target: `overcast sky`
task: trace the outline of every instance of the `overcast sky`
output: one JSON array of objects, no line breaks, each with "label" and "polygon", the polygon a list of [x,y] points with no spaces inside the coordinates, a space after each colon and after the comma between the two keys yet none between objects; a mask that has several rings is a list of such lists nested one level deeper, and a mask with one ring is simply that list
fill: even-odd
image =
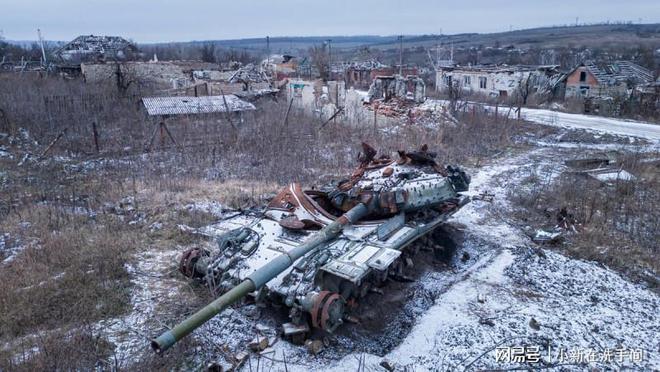
[{"label": "overcast sky", "polygon": [[0,28],[5,38],[16,40],[36,40],[36,29],[40,27],[46,40],[69,40],[80,34],[118,35],[142,42],[204,40],[272,36],[372,35],[460,33],[465,32],[494,32],[533,27],[575,23],[577,16],[580,23],[622,20],[647,23],[660,22],[660,0],[553,0],[508,0],[445,1],[435,0],[260,0],[185,0],[0,0]]}]

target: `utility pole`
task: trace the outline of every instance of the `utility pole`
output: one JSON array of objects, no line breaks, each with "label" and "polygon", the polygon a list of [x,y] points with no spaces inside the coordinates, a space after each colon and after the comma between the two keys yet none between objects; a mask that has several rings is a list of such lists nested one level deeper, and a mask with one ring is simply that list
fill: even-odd
[{"label": "utility pole", "polygon": [[44,42],[40,29],[37,29],[38,37],[42,54],[42,58],[43,62],[42,61],[43,66],[46,66],[47,64],[46,53],[45,54]]},{"label": "utility pole", "polygon": [[399,70],[399,75],[402,76],[402,72],[403,54],[403,35],[400,35],[398,38],[400,43]]},{"label": "utility pole", "polygon": [[269,68],[270,62],[270,43],[269,36],[266,36],[267,50],[267,68]]},{"label": "utility pole", "polygon": [[331,39],[327,39],[326,41],[328,48],[328,79],[332,79],[332,51],[331,44],[332,40]]},{"label": "utility pole", "polygon": [[450,59],[453,66],[454,63],[454,49],[453,40],[451,43],[450,55]]}]

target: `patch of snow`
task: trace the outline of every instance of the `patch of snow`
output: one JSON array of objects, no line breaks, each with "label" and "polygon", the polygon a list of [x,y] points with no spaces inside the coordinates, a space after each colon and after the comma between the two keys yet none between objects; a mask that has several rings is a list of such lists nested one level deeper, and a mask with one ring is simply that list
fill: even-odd
[{"label": "patch of snow", "polygon": [[132,284],[130,305],[132,310],[125,316],[99,321],[96,326],[97,330],[115,345],[116,359],[121,366],[127,366],[141,354],[151,352],[148,348],[150,337],[154,337],[151,330],[162,327],[158,324],[154,325],[155,320],[154,316],[156,308],[162,301],[173,300],[181,296],[177,288],[175,280],[167,277],[167,271],[172,268],[180,252],[176,250],[162,251],[150,251],[142,252],[136,256],[133,264],[129,264],[126,268],[130,275]]},{"label": "patch of snow", "polygon": [[[521,232],[491,211],[508,207],[505,197],[507,186],[501,179],[515,179],[517,173],[528,165],[554,161],[555,153],[538,149],[528,153],[514,156],[482,169],[474,175],[470,193],[475,194],[486,190],[497,195],[497,203],[472,202],[454,216],[454,221],[466,224],[466,233],[476,235],[494,243],[498,248],[482,255],[474,265],[451,284],[447,290],[436,292],[433,306],[421,315],[412,329],[397,347],[382,356],[368,353],[351,353],[338,360],[301,355],[300,348],[288,343],[279,343],[274,349],[278,360],[287,357],[289,371],[320,369],[335,371],[352,370],[382,370],[380,364],[385,358],[399,370],[432,371],[448,370],[452,371],[519,368],[526,365],[496,361],[496,347],[538,346],[542,357],[539,364],[530,367],[547,368],[560,363],[558,351],[569,353],[578,350],[585,352],[602,353],[619,348],[641,351],[644,356],[641,361],[632,359],[578,363],[563,368],[567,370],[584,370],[591,367],[616,369],[659,370],[660,360],[658,353],[660,326],[657,315],[660,302],[658,295],[642,285],[631,283],[617,273],[592,262],[571,259],[556,253],[535,248]],[[284,370],[284,363],[274,363],[273,370]],[[553,171],[547,177],[556,176],[557,172]],[[533,155],[541,158],[531,162]]]},{"label": "patch of snow", "polygon": [[590,171],[589,174],[600,181],[605,183],[609,183],[613,181],[632,181],[636,180],[636,177],[630,173],[622,169],[620,170],[602,170],[596,169]]},{"label": "patch of snow", "polygon": [[0,147],[0,158],[5,158],[12,159],[14,158],[13,154],[8,151],[5,147]]},{"label": "patch of snow", "polygon": [[216,201],[201,201],[186,205],[185,208],[190,211],[198,211],[208,213],[218,218],[223,218],[227,211],[232,211],[220,203]]},{"label": "patch of snow", "polygon": [[537,109],[523,108],[521,112],[522,119],[541,124],[569,128],[575,128],[592,130],[619,135],[639,137],[648,139],[654,141],[660,141],[660,125],[636,121],[579,114],[573,114],[541,109]]},{"label": "patch of snow", "polygon": [[9,233],[5,233],[0,236],[0,256],[3,257],[2,264],[9,264],[25,249],[25,245],[20,244],[20,241],[11,242]]}]

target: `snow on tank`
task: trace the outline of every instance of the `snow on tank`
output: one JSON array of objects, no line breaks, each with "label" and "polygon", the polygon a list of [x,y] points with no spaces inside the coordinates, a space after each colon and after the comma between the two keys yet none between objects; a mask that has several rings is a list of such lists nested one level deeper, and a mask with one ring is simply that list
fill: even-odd
[{"label": "snow on tank", "polygon": [[[154,349],[161,352],[207,319],[227,306],[228,301],[237,301],[240,294],[250,293],[257,301],[282,303],[290,309],[291,322],[284,325],[285,335],[294,337],[309,330],[310,326],[331,332],[341,324],[350,311],[346,304],[355,305],[372,288],[384,285],[387,277],[403,277],[404,262],[415,254],[419,246],[411,243],[432,231],[469,201],[469,197],[459,194],[468,189],[470,178],[460,168],[453,166],[440,166],[425,144],[420,150],[411,152],[399,151],[397,160],[385,155],[378,157],[374,149],[363,142],[358,167],[349,178],[315,189],[303,190],[299,184],[288,185],[273,198],[263,212],[257,215],[240,214],[214,225],[218,248],[212,251],[196,248],[183,253],[179,270],[187,276],[203,282],[218,294],[227,293],[153,342]],[[232,297],[224,302],[225,295]]]}]

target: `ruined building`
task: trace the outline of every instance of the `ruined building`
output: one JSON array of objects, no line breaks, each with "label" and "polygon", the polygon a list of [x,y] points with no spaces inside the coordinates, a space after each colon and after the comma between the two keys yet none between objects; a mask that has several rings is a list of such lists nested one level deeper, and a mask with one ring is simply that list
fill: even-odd
[{"label": "ruined building", "polygon": [[119,61],[126,61],[134,59],[138,56],[138,49],[136,45],[121,37],[115,36],[106,36],[84,35],[78,37],[56,50],[54,54],[58,64],[68,66],[80,66],[81,63],[85,63]]},{"label": "ruined building", "polygon": [[[357,89],[368,89],[377,77],[382,76],[392,76],[399,73],[399,68],[385,65],[375,60],[363,62],[353,62],[347,65],[343,71],[343,78],[348,87],[353,87]],[[416,67],[406,67],[401,68],[401,74],[404,76],[418,76],[418,71]]]},{"label": "ruined building", "polygon": [[439,67],[436,72],[436,90],[445,91],[452,87],[457,87],[467,93],[473,93],[485,95],[492,97],[507,97],[512,95],[522,86],[529,83],[533,92],[547,91],[553,93],[562,77],[556,65],[540,66],[518,65],[514,66],[502,65],[476,65],[474,66],[447,66]]},{"label": "ruined building", "polygon": [[590,62],[584,62],[575,67],[566,77],[566,97],[603,97],[619,95],[626,92],[626,90],[636,87],[645,86],[653,82],[653,73],[649,70],[630,61],[618,61],[611,63],[605,63],[599,64]]},{"label": "ruined building", "polygon": [[377,100],[381,100],[387,102],[394,98],[401,100],[407,100],[422,104],[425,100],[425,85],[422,79],[416,76],[409,76],[405,77],[398,75],[380,76],[376,77],[370,87],[367,95],[366,102],[372,102]]}]

